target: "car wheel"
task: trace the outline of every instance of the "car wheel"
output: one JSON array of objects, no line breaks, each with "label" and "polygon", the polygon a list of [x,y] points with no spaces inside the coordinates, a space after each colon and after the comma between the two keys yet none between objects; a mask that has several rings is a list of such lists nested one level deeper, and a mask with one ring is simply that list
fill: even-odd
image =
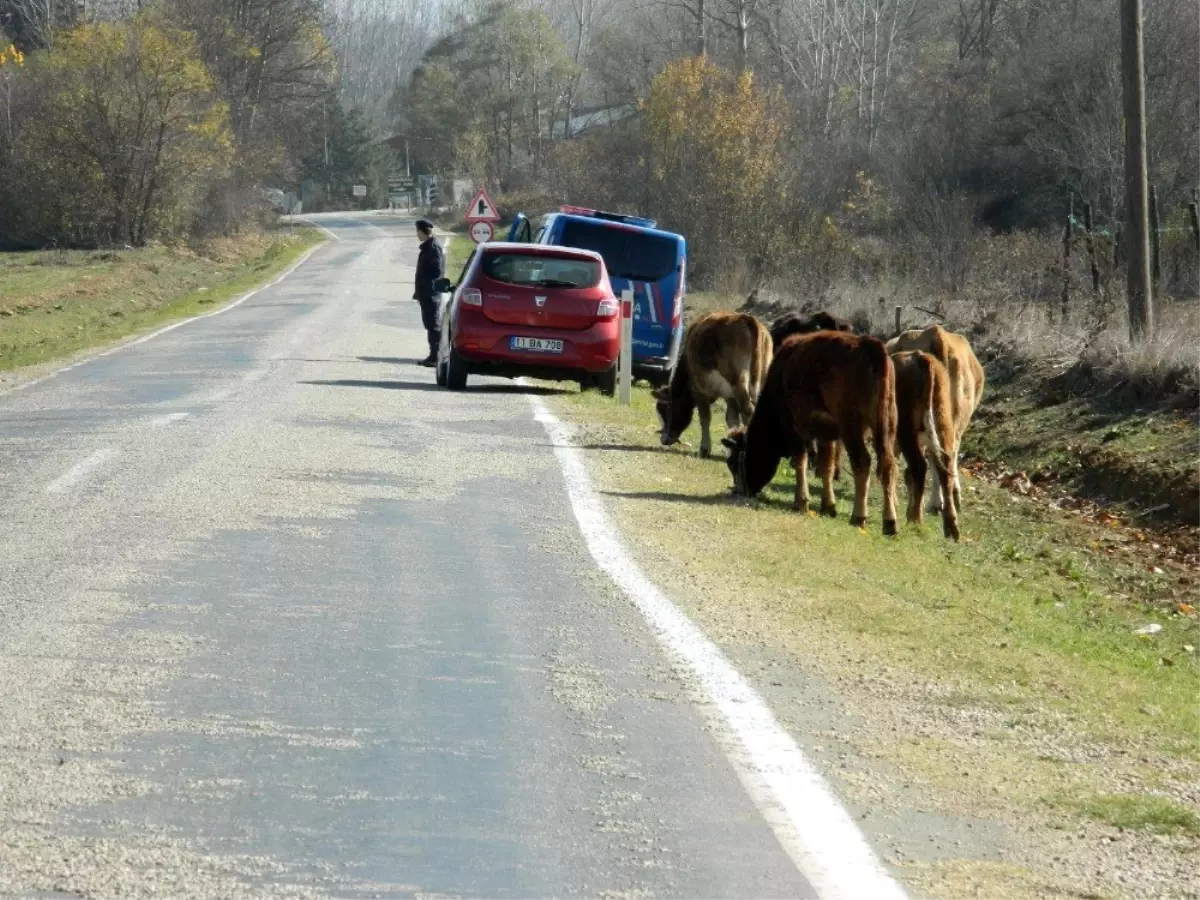
[{"label": "car wheel", "polygon": [[615,395],[617,386],[617,365],[615,364],[607,370],[596,377],[596,384],[602,394],[605,396],[611,397]]},{"label": "car wheel", "polygon": [[467,361],[451,346],[448,355],[446,369],[446,386],[451,390],[462,390],[466,387],[468,372]]}]

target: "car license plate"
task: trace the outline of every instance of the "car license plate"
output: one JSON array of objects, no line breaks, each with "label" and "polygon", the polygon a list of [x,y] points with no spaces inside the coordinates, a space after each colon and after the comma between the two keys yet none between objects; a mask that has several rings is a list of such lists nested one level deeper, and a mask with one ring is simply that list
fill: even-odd
[{"label": "car license plate", "polygon": [[510,349],[549,353],[561,353],[563,349],[563,341],[561,340],[514,336],[510,338]]}]

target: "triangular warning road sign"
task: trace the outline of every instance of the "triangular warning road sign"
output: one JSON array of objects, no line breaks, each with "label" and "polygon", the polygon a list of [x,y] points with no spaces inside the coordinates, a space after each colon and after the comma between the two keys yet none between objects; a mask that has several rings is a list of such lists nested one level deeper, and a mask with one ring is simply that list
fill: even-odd
[{"label": "triangular warning road sign", "polygon": [[484,221],[489,222],[498,222],[501,218],[485,189],[481,188],[477,191],[467,209],[466,220],[470,222]]}]

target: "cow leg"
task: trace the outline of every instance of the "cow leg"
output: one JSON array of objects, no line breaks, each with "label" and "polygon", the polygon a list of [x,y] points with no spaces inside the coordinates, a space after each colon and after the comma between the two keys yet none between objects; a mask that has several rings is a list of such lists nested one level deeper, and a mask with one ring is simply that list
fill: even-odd
[{"label": "cow leg", "polygon": [[877,457],[877,473],[881,483],[883,494],[883,525],[882,532],[886,537],[898,534],[896,510],[896,481],[897,469],[894,450],[896,439],[896,423],[894,417],[889,424],[884,422],[874,430],[874,444]]},{"label": "cow leg", "polygon": [[905,424],[898,435],[898,443],[906,463],[906,473],[905,477],[908,497],[906,516],[907,522],[919,525],[923,523],[922,501],[924,493],[928,466],[918,436],[908,427],[909,423],[906,417]]},{"label": "cow leg", "polygon": [[707,458],[711,455],[711,401],[697,397],[696,402],[698,416],[701,428],[701,440],[699,451],[700,457]]},{"label": "cow leg", "polygon": [[843,438],[854,476],[855,488],[854,505],[850,523],[858,528],[866,525],[868,512],[867,498],[870,478],[870,469],[871,459],[862,434],[852,430]]},{"label": "cow leg", "polygon": [[941,480],[935,477],[932,481],[929,498],[926,510],[932,514],[941,513],[943,508],[943,494]]},{"label": "cow leg", "polygon": [[741,420],[741,416],[737,407],[732,400],[726,400],[725,405],[725,421],[728,430],[732,430],[743,424]]},{"label": "cow leg", "polygon": [[957,484],[958,473],[956,449],[947,449],[944,461],[936,456],[933,460],[936,476],[935,481],[940,483],[944,501],[942,516],[944,536],[957,542],[960,538],[958,519],[959,502],[961,494]]},{"label": "cow leg", "polygon": [[793,505],[793,509],[800,512],[807,512],[809,508],[808,495],[807,460],[808,454],[807,443],[805,443],[801,452],[794,457],[795,465],[795,485]]},{"label": "cow leg", "polygon": [[[739,417],[742,425],[748,427],[753,414],[755,403],[747,381],[744,377],[733,386],[733,396],[732,401],[727,401],[727,415],[731,406]],[[736,419],[735,423],[732,427],[736,427]]]},{"label": "cow leg", "polygon": [[817,469],[822,478],[822,495],[821,514],[830,517],[836,517],[837,512],[833,484],[837,458],[840,454],[840,445],[838,441],[819,442],[818,447]]}]

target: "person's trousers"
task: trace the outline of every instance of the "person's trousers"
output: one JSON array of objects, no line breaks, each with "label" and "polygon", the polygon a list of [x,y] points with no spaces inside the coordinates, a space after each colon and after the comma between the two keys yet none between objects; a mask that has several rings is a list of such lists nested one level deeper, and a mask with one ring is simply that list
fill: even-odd
[{"label": "person's trousers", "polygon": [[439,304],[436,296],[427,298],[417,298],[421,309],[423,325],[427,332],[429,347],[429,352],[432,357],[437,355],[440,342]]}]

